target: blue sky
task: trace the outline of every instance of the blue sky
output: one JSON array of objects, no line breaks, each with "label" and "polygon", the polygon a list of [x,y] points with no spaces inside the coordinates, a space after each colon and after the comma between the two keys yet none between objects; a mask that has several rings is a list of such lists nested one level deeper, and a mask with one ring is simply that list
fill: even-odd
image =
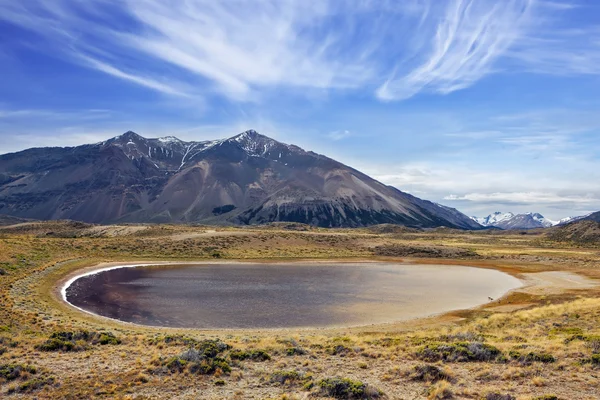
[{"label": "blue sky", "polygon": [[52,0],[0,1],[0,154],[40,146],[63,146],[97,142],[131,129],[147,137],[173,135],[189,141],[227,137],[251,128],[276,139],[328,155],[412,194],[458,208],[469,215],[486,215],[494,211],[538,211],[553,219],[600,209],[600,2],[589,0],[425,0],[403,1],[370,0],[270,1]]}]

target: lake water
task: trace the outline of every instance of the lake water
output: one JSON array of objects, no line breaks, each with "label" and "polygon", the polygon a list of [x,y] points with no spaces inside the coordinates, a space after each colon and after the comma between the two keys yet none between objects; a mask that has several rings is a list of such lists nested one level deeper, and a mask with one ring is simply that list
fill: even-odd
[{"label": "lake water", "polygon": [[89,312],[120,320],[144,325],[195,328],[278,328],[351,326],[383,323],[422,317],[457,309],[469,308],[488,302],[488,297],[496,298],[521,285],[520,280],[499,271],[459,266],[413,265],[389,263],[291,263],[287,264],[215,264],[152,266],[113,269],[77,279],[65,290],[67,302]]}]

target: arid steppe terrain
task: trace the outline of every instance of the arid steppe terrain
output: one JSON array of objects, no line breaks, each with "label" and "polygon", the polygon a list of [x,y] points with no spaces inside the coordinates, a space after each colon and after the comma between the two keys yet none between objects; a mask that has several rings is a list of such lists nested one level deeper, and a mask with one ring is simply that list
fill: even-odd
[{"label": "arid steppe terrain", "polygon": [[[359,399],[597,399],[600,395],[600,252],[596,223],[584,221],[579,226],[526,231],[465,231],[446,229],[419,230],[387,225],[358,229],[326,229],[288,223],[242,228],[170,225],[140,225],[100,226],[66,221],[12,223],[0,229],[0,397],[51,399],[303,399],[314,398]],[[216,260],[275,263],[283,261],[385,261],[472,266],[501,270],[523,280],[524,286],[479,308],[456,311],[432,317],[388,324],[329,329],[196,330],[137,326],[84,313],[63,302],[59,291],[66,280],[91,268],[122,263],[212,261]]]}]

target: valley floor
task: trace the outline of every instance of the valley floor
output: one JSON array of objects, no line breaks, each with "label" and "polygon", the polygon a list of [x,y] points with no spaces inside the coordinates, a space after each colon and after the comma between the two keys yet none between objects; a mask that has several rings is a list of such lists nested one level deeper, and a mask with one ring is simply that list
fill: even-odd
[{"label": "valley floor", "polygon": [[[0,228],[0,397],[52,399],[297,399],[320,398],[357,399],[598,399],[600,390],[600,246],[592,242],[583,246],[551,240],[544,232],[466,232],[443,229],[420,231],[390,226],[351,230],[328,230],[287,223],[246,229],[165,225],[147,226],[92,226],[69,222],[32,222]],[[217,260],[283,261],[288,260],[387,260],[437,264],[468,265],[501,270],[523,279],[527,286],[477,309],[455,311],[441,316],[385,325],[333,329],[208,331],[144,327],[117,322],[82,313],[62,302],[59,291],[62,282],[85,269],[108,262]]]}]

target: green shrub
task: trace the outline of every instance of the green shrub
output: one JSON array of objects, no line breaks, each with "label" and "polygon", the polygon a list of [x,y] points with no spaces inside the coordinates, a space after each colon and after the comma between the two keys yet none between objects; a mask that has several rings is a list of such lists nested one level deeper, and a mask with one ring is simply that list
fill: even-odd
[{"label": "green shrub", "polygon": [[213,374],[219,370],[222,372],[227,374],[231,372],[231,368],[226,360],[222,358],[216,357],[217,358],[203,360],[203,361],[190,364],[189,369],[190,372],[204,375],[208,375]]},{"label": "green shrub", "polygon": [[109,332],[102,332],[100,335],[99,339],[99,343],[102,345],[116,345],[121,344],[121,340],[116,337],[115,336],[115,335]]},{"label": "green shrub", "polygon": [[36,346],[37,349],[43,351],[63,351],[67,352],[72,351],[78,351],[85,350],[88,344],[93,345],[99,344],[104,345],[117,345],[122,342],[113,334],[109,332],[91,332],[82,330],[80,331],[61,331],[52,333],[50,337],[43,343]]},{"label": "green shrub", "polygon": [[288,356],[304,355],[307,354],[306,350],[300,347],[290,347],[285,350],[285,354]]},{"label": "green shrub", "polygon": [[526,363],[537,362],[548,363],[552,363],[556,361],[555,357],[550,354],[546,353],[529,352],[525,354],[522,353],[517,350],[511,350],[509,353],[509,357],[520,362]]},{"label": "green shrub", "polygon": [[262,350],[253,350],[249,351],[235,350],[230,353],[230,359],[235,360],[243,361],[248,359],[254,361],[267,361],[271,359],[270,355],[266,351]]},{"label": "green shrub", "polygon": [[592,365],[599,366],[600,366],[600,354],[594,354],[590,357],[589,361]]},{"label": "green shrub", "polygon": [[425,345],[417,351],[416,356],[421,359],[428,362],[445,361],[451,362],[494,361],[501,361],[502,354],[500,350],[491,345],[479,342],[458,342],[456,343],[436,343]]},{"label": "green shrub", "polygon": [[231,373],[231,368],[226,359],[217,356],[231,347],[217,339],[218,340],[206,340],[194,343],[196,347],[191,347],[177,356],[172,357],[162,362],[161,367],[153,372],[158,373],[170,372],[171,373],[182,373],[187,369],[190,373],[208,375],[213,374],[219,370],[224,373]]},{"label": "green shrub", "polygon": [[22,376],[23,373],[36,374],[37,372],[36,368],[32,366],[19,364],[5,364],[0,366],[0,378],[5,379],[3,380],[10,381],[16,379]]},{"label": "green shrub", "polygon": [[38,378],[27,381],[15,387],[9,389],[8,392],[9,394],[18,393],[30,393],[39,389],[47,385],[50,385],[54,383],[54,378],[50,377],[44,378]]},{"label": "green shrub", "polygon": [[360,381],[353,380],[348,378],[335,378],[328,378],[320,380],[317,384],[317,386],[321,395],[332,397],[336,399],[379,399],[382,395],[378,390],[372,388]]},{"label": "green shrub", "polygon": [[492,393],[488,393],[483,399],[484,400],[516,400],[516,397],[513,396],[509,394]]},{"label": "green shrub", "polygon": [[53,351],[66,351],[66,352],[70,351],[77,350],[74,343],[69,341],[64,341],[56,338],[52,338],[47,340],[43,343],[35,347],[39,350],[48,352]]},{"label": "green shrub", "polygon": [[328,348],[327,352],[332,355],[336,355],[343,356],[347,354],[351,353],[354,351],[352,349],[344,345],[340,344]]}]

